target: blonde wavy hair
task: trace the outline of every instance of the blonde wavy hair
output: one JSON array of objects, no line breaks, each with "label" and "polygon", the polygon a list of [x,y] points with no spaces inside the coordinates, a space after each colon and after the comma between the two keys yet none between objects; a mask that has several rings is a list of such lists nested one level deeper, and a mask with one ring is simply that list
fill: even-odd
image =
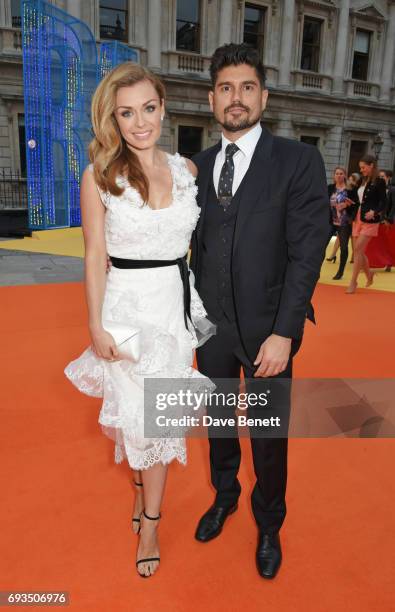
[{"label": "blonde wavy hair", "polygon": [[125,62],[117,66],[104,77],[94,92],[91,105],[91,118],[94,136],[88,147],[89,158],[93,165],[96,184],[103,190],[117,196],[121,195],[125,189],[116,183],[116,176],[123,175],[134,188],[138,190],[144,202],[148,201],[148,180],[144,173],[138,158],[127,146],[125,141],[121,134],[114,114],[118,89],[146,80],[152,83],[159,97],[161,104],[165,99],[165,88],[163,82],[154,74],[147,69],[133,62]]},{"label": "blonde wavy hair", "polygon": [[345,183],[347,179],[347,175],[346,170],[344,167],[340,166],[336,166],[333,172],[333,180],[335,180],[335,174],[337,170],[341,170],[345,176]]}]

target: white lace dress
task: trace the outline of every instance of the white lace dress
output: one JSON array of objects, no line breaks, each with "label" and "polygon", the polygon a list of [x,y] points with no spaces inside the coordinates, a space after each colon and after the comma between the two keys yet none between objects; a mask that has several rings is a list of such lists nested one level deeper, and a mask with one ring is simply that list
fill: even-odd
[{"label": "white lace dress", "polygon": [[[119,463],[126,458],[133,469],[146,469],[158,462],[166,464],[175,459],[186,464],[185,438],[144,438],[144,378],[200,378],[210,382],[193,368],[193,350],[198,344],[195,326],[198,330],[202,322],[206,332],[206,340],[216,329],[207,324],[206,312],[191,280],[191,316],[193,324],[189,324],[189,330],[185,328],[183,286],[178,266],[135,269],[120,269],[113,266],[108,273],[102,311],[102,318],[129,324],[140,329],[141,357],[137,364],[124,360],[112,362],[97,357],[90,347],[64,369],[66,376],[82,392],[93,397],[103,397],[99,421],[105,434],[115,441],[115,462]],[[163,260],[184,257],[188,250],[191,236],[199,217],[200,210],[196,202],[197,189],[194,179],[180,154],[166,155],[173,179],[172,203],[168,208],[155,210],[144,204],[138,191],[130,186],[125,178],[119,176],[116,182],[126,188],[120,197],[98,190],[106,208],[105,219],[105,237],[108,254],[115,257],[144,260]]]}]

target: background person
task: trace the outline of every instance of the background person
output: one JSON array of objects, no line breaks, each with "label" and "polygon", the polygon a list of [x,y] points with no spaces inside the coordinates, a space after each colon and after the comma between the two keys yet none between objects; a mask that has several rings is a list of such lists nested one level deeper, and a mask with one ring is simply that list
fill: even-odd
[{"label": "background person", "polygon": [[346,181],[346,172],[344,168],[340,167],[336,167],[334,173],[334,182],[328,186],[328,192],[330,200],[332,223],[336,231],[340,246],[340,263],[339,268],[332,280],[338,280],[342,278],[348,257],[348,244],[352,231],[352,223],[358,208],[358,196],[356,188],[348,189]]},{"label": "background person", "polygon": [[358,196],[360,205],[353,226],[352,233],[355,238],[354,251],[354,262],[352,276],[350,283],[346,291],[349,294],[355,293],[357,286],[357,282],[360,271],[364,270],[367,279],[366,287],[370,287],[373,282],[373,273],[370,268],[368,259],[366,255],[366,248],[372,238],[378,236],[379,225],[381,218],[382,212],[386,207],[386,188],[385,181],[378,176],[378,171],[376,158],[371,155],[366,155],[359,161],[360,173],[362,177],[358,189]]},{"label": "background person", "polygon": [[393,184],[393,176],[391,171],[387,170],[381,170],[379,174],[386,184],[386,189],[387,201],[385,210],[383,210],[377,238],[369,243],[367,247],[366,254],[368,258],[370,267],[377,268],[384,268],[384,272],[390,272],[395,263],[395,228],[394,224],[395,202],[395,187]]}]

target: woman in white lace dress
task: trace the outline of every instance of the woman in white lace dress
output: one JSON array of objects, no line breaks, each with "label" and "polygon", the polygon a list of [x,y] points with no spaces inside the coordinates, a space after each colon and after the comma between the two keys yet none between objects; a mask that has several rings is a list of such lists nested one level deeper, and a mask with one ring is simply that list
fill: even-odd
[{"label": "woman in white lace dress", "polygon": [[[80,391],[103,399],[99,420],[104,432],[115,441],[115,461],[119,464],[125,457],[132,469],[136,492],[132,526],[140,536],[136,562],[138,574],[145,577],[152,575],[159,565],[157,529],[168,466],[173,459],[186,464],[185,438],[144,438],[144,397],[143,386],[145,378],[205,378],[193,368],[193,350],[198,344],[197,331],[205,329],[205,336],[199,336],[199,345],[215,331],[206,318],[206,312],[192,282],[189,287],[187,264],[184,260],[200,211],[196,203],[195,164],[177,155],[169,155],[157,148],[164,112],[164,87],[158,77],[140,66],[127,62],[118,66],[101,81],[92,100],[92,123],[95,136],[89,147],[90,164],[83,174],[81,185],[82,226],[85,244],[85,284],[92,344],[80,357],[68,364],[64,373]],[[113,337],[104,327],[104,321],[117,322],[139,330],[141,357],[135,362],[121,358]],[[111,257],[112,264],[107,274],[107,254]]]}]

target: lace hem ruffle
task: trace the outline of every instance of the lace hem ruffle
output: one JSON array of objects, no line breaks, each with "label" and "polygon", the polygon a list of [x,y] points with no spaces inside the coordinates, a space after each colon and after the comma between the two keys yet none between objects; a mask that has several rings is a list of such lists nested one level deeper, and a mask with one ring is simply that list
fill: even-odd
[{"label": "lace hem ruffle", "polygon": [[[144,378],[197,379],[199,389],[209,390],[214,387],[213,383],[193,368],[179,362],[166,367],[156,371],[146,372],[142,376],[140,362],[136,364],[125,360],[110,362],[97,357],[89,347],[80,357],[68,364],[64,371],[66,376],[79,391],[94,397],[104,397],[99,416],[99,422],[104,433],[115,442],[115,462],[120,464],[126,457],[131,468],[137,470],[146,469],[159,462],[166,464],[175,459],[186,465],[185,439],[169,437],[169,433],[164,431],[161,438],[147,438],[144,434],[145,419],[144,390]],[[157,365],[157,360],[150,358],[149,354],[145,354],[145,365]],[[191,345],[191,338],[185,330],[185,337],[189,339],[189,352]],[[160,353],[168,357],[167,351]],[[169,364],[170,360],[163,362]]]}]

